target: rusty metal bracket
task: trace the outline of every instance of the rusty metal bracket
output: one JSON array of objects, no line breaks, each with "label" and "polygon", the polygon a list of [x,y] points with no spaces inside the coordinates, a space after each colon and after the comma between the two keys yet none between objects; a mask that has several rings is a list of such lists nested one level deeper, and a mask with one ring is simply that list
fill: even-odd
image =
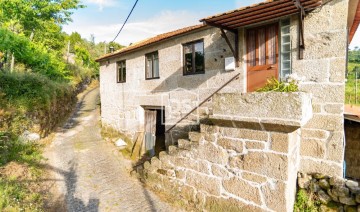
[{"label": "rusty metal bracket", "polygon": [[299,58],[300,60],[304,58],[303,54],[305,49],[304,32],[304,19],[306,15],[306,14],[305,10],[300,1],[301,0],[293,0],[294,4],[299,10],[299,37],[298,50]]}]

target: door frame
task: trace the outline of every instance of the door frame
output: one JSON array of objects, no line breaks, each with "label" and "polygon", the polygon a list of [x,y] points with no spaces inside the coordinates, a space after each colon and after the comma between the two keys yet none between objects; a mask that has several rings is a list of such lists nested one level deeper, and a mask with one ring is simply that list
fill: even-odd
[{"label": "door frame", "polygon": [[[264,23],[248,26],[244,28],[244,49],[245,53],[246,81],[246,86],[245,88],[246,92],[249,92],[249,71],[255,71],[264,70],[261,68],[266,68],[270,66],[270,67],[273,65],[268,65],[256,66],[252,69],[249,65],[248,36],[248,32],[249,30],[263,28],[271,25],[275,25],[276,27],[276,42],[277,42],[275,46],[276,48],[276,61],[275,78],[279,80],[280,74],[279,76],[281,65],[280,57],[281,51],[280,47],[281,43],[280,44],[281,40],[280,41],[281,36],[280,27],[280,20],[275,20],[277,21],[272,21]],[[258,58],[257,57],[258,51],[256,51],[255,59],[257,63]],[[266,42],[265,47],[267,53],[267,37],[265,38]],[[256,49],[258,46],[258,41],[256,38]],[[267,61],[268,60],[266,56],[266,63]]]}]

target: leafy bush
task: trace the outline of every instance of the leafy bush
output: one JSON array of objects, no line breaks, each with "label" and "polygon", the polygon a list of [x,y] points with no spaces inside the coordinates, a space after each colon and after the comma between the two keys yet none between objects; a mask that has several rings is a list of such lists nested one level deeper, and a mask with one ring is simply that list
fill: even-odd
[{"label": "leafy bush", "polygon": [[13,53],[17,61],[23,63],[33,71],[47,76],[52,79],[58,80],[62,80],[69,79],[70,75],[69,71],[66,70],[66,65],[61,59],[59,60],[56,54],[47,51],[45,47],[41,46],[30,41],[27,37],[16,34],[4,28],[0,28],[0,51],[5,52],[9,52]]},{"label": "leafy bush", "polygon": [[58,124],[60,120],[64,118],[71,111],[76,99],[75,97],[74,88],[65,83],[57,82],[49,80],[47,77],[31,73],[4,73],[0,72],[0,131],[7,131],[17,135],[30,128],[34,125],[40,125],[40,131],[45,135]]},{"label": "leafy bush", "polygon": [[268,79],[266,85],[263,87],[257,90],[257,92],[267,92],[271,91],[276,92],[297,92],[298,90],[298,86],[296,82],[296,81],[285,82],[279,81],[275,78],[270,78],[272,79]]},{"label": "leafy bush", "polygon": [[294,211],[297,212],[317,212],[318,210],[317,204],[309,195],[304,189],[300,189],[297,194],[296,199],[296,201],[294,205]]}]

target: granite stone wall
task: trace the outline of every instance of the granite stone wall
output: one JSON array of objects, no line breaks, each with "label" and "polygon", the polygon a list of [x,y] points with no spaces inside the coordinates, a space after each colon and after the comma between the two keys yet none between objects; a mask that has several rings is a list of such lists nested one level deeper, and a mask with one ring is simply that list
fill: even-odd
[{"label": "granite stone wall", "polygon": [[334,0],[330,1],[325,1],[323,6],[311,12],[305,17],[304,24],[304,29],[305,47],[303,60],[298,60],[298,16],[291,17],[292,63],[292,72],[296,74],[303,79],[299,86],[299,90],[312,94],[313,108],[314,115],[307,125],[303,127],[302,132],[301,150],[300,153],[302,157],[300,171],[305,173],[320,172],[334,176],[343,176],[344,144],[344,120],[343,116],[344,104],[346,62],[347,40],[347,26],[348,0]]},{"label": "granite stone wall", "polygon": [[[101,106],[101,117],[103,125],[112,127],[120,131],[125,134],[130,138],[136,138],[135,134],[144,130],[144,110],[147,106],[164,108],[167,126],[170,127],[196,106],[229,80],[239,73],[241,73],[242,77],[235,80],[223,89],[223,92],[244,92],[242,85],[243,71],[240,67],[233,71],[225,71],[225,58],[232,56],[231,50],[222,36],[219,29],[208,27],[169,39],[143,48],[116,58],[101,63],[100,72]],[[200,74],[183,76],[183,49],[182,44],[200,39],[204,39],[205,67],[205,74]],[[196,111],[178,126],[169,136],[169,145],[195,127],[199,128],[199,120],[208,116],[211,111],[206,103]],[[160,79],[145,80],[145,54],[155,51],[158,51],[159,57],[159,61]],[[116,61],[126,60],[127,74],[125,83],[116,83]],[[234,33],[228,32],[229,41],[234,41]]]},{"label": "granite stone wall", "polygon": [[319,211],[341,211],[339,212],[348,211],[360,211],[360,191],[359,182],[351,180],[347,180],[340,177],[333,177],[319,173],[308,174],[302,173],[298,173],[298,185],[299,189],[304,189],[308,194],[312,198],[310,198],[314,203],[316,200]]}]

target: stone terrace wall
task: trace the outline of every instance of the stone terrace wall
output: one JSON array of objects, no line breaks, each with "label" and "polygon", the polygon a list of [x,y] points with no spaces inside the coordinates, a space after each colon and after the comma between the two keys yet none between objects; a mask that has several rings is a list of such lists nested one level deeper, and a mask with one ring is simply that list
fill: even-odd
[{"label": "stone terrace wall", "polygon": [[359,179],[360,181],[360,123],[353,122],[349,121],[345,121],[345,132],[346,146],[345,150],[346,172],[346,176],[350,178]]},{"label": "stone terrace wall", "polygon": [[177,147],[170,145],[168,153],[161,152],[159,158],[154,157],[151,161],[144,164],[147,185],[158,191],[171,195],[178,199],[180,204],[191,205],[200,209],[206,209],[210,211],[264,211],[268,210],[283,211],[291,211],[296,189],[296,176],[299,157],[300,136],[298,130],[291,133],[274,132],[259,130],[252,130],[244,128],[235,128],[206,125],[201,125],[201,132],[189,132],[190,140],[180,139]]},{"label": "stone terrace wall", "polygon": [[355,181],[349,180],[344,179],[339,177],[332,177],[317,173],[313,174],[309,174],[299,173],[298,180],[298,184],[299,188],[304,189],[310,194],[312,195],[313,199],[317,200],[321,203],[320,208],[319,206],[320,211],[341,211],[339,212],[347,211],[360,211],[360,190],[359,183]]},{"label": "stone terrace wall", "polygon": [[[144,164],[145,181],[150,187],[176,199],[180,204],[192,205],[200,210],[205,209],[212,211],[291,211],[294,203],[296,186],[296,174],[299,168],[300,156],[300,142],[301,128],[312,116],[311,111],[311,100],[309,95],[304,93],[275,93],[271,93],[227,94],[216,94],[213,99],[213,114],[210,118],[214,125],[204,124],[200,125],[200,132],[189,132],[189,140],[183,139],[178,140],[178,146],[170,146],[168,152],[161,152],[158,158],[154,157],[151,161]],[[250,106],[255,107],[245,112],[242,108]],[[231,106],[223,107],[232,102]]]},{"label": "stone terrace wall", "polygon": [[313,108],[314,116],[302,130],[301,153],[302,157],[300,170],[305,173],[320,172],[335,176],[342,176],[343,172],[344,146],[344,127],[343,122],[345,74],[346,68],[347,34],[348,33],[347,26],[348,0],[334,0],[330,1],[324,1],[325,4],[307,15],[304,22],[304,38],[306,47],[303,60],[298,60],[298,26],[299,22],[297,16],[292,16],[291,21],[292,57],[292,72],[306,79],[299,86],[299,90],[313,94]]}]

